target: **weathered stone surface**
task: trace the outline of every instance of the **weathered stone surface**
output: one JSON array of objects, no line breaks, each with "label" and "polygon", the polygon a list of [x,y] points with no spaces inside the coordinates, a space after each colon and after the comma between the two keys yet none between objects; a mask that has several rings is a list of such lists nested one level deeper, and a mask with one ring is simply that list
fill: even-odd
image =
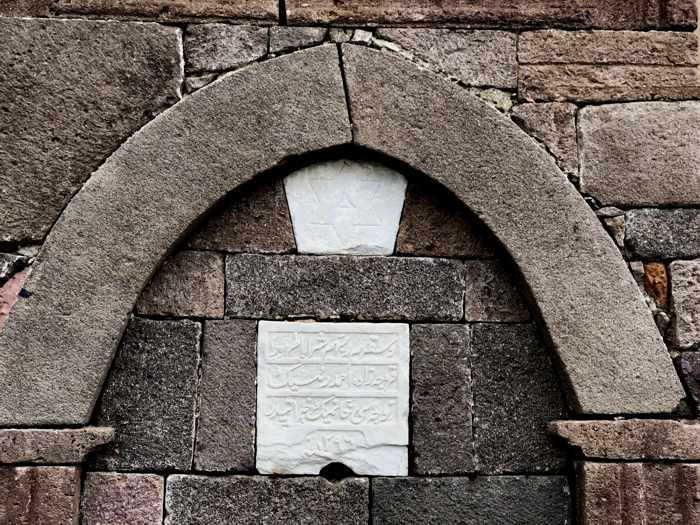
[{"label": "weathered stone surface", "polygon": [[0,16],[15,17],[48,17],[50,13],[50,8],[53,3],[53,0],[4,0],[0,5]]},{"label": "weathered stone surface", "polygon": [[4,140],[0,153],[0,184],[4,195],[0,209],[0,241],[42,240],[68,201],[96,168],[130,135],[163,109],[178,100],[182,72],[177,28],[142,24],[79,20],[58,20],[15,18],[0,18],[0,39],[3,43],[0,55],[0,94],[1,106],[0,135]]},{"label": "weathered stone surface", "polygon": [[469,85],[494,87],[506,89],[513,89],[517,87],[517,34],[501,31],[471,31],[440,29],[418,29],[410,28],[392,29],[382,28],[377,31],[378,37],[398,44],[402,50],[415,59],[441,72],[454,77]]},{"label": "weathered stone surface", "polygon": [[256,403],[256,325],[254,321],[234,320],[228,321],[209,321],[204,324],[203,355],[199,393],[199,413],[194,460],[195,469],[202,471],[228,471],[250,472],[254,470]]},{"label": "weathered stone surface", "polygon": [[24,269],[29,262],[29,258],[21,255],[9,254],[0,253],[0,288],[16,273]]},{"label": "weathered stone surface", "polygon": [[564,404],[555,371],[549,356],[533,325],[507,325],[479,324],[472,327],[471,375],[474,400],[473,413],[476,454],[478,471],[487,474],[557,472],[563,469],[565,461],[565,452],[546,431],[548,423],[564,415]]},{"label": "weathered stone surface", "polygon": [[546,148],[555,158],[560,168],[567,173],[576,174],[578,170],[578,159],[576,129],[576,115],[577,109],[575,105],[568,103],[559,103],[555,102],[538,104],[531,103],[521,104],[514,107],[512,113],[513,120],[525,131],[543,144]]},{"label": "weathered stone surface", "polygon": [[145,470],[190,469],[194,437],[195,400],[194,398],[201,328],[199,324],[191,321],[156,321],[137,318],[131,321],[108,376],[96,414],[98,423],[114,427],[116,432],[115,440],[94,456],[93,465],[100,469],[121,470]]},{"label": "weathered stone surface", "polygon": [[351,41],[354,31],[353,29],[333,28],[329,28],[329,37],[331,42],[338,43],[345,43]]},{"label": "weathered stone surface", "polygon": [[166,315],[182,317],[192,316],[201,317],[224,317],[224,262],[223,255],[210,252],[182,251],[167,259],[142,293],[136,306],[138,313],[148,315]]},{"label": "weathered stone surface", "polygon": [[300,253],[314,254],[389,255],[393,253],[404,201],[407,182],[404,176],[396,171],[376,162],[343,159],[316,163],[301,169],[285,177],[284,184],[293,226],[297,248]]},{"label": "weathered stone surface", "polygon": [[672,309],[674,316],[672,326],[672,337],[674,344],[681,348],[689,348],[700,345],[700,260],[692,260],[688,261],[675,261],[670,264],[670,271],[672,295]]},{"label": "weathered stone surface", "polygon": [[322,27],[302,27],[280,26],[275,26],[270,28],[270,42],[269,49],[270,53],[280,53],[311,46],[321,43],[324,39],[327,33],[327,29]]},{"label": "weathered stone surface", "polygon": [[23,463],[50,464],[78,464],[82,462],[86,454],[95,448],[110,442],[114,437],[113,429],[106,427],[85,427],[76,429],[0,429],[0,464]]},{"label": "weathered stone surface", "polygon": [[700,149],[700,102],[681,102],[677,103],[649,102],[583,108],[579,114],[579,145],[581,168],[582,190],[592,195],[604,205],[640,206],[651,205],[700,204],[700,178],[698,174],[697,162]]},{"label": "weathered stone surface", "polygon": [[472,405],[471,374],[469,361],[470,347],[470,328],[466,325],[429,325],[412,325],[411,332],[412,424],[413,466],[412,472],[422,475],[467,473],[475,471],[474,448],[472,432]]},{"label": "weathered stone surface", "polygon": [[683,525],[700,523],[700,500],[696,497],[700,487],[700,465],[694,464],[614,463],[586,463],[579,464],[577,469],[578,515],[577,523],[584,525],[616,523],[643,523],[651,525]]},{"label": "weathered stone surface", "polygon": [[700,209],[652,209],[629,210],[626,214],[626,246],[632,256],[644,259],[653,259],[662,260],[678,258],[700,257]]},{"label": "weathered stone surface", "polygon": [[215,23],[216,24],[197,24],[188,26],[184,36],[184,49],[186,60],[186,69],[188,73],[219,72],[237,68],[260,59],[266,55],[268,44],[268,29],[252,26]]},{"label": "weathered stone surface", "polygon": [[668,280],[666,266],[662,263],[652,263],[644,263],[644,278],[645,290],[649,297],[653,299],[658,306],[665,307],[668,305]]},{"label": "weathered stone surface", "polygon": [[567,479],[562,476],[539,476],[535,477],[519,476],[482,476],[474,478],[447,477],[433,478],[376,478],[372,480],[372,508],[373,524],[400,525],[411,523],[437,524],[442,523],[458,523],[464,525],[549,525],[570,523],[571,501]]},{"label": "weathered stone surface", "polygon": [[700,405],[700,352],[682,352],[675,360],[676,367],[689,393],[692,400],[696,405]]},{"label": "weathered stone surface", "polygon": [[215,80],[219,74],[217,73],[209,73],[201,75],[189,76],[185,78],[184,83],[185,92],[189,94],[209,84]]},{"label": "weathered stone surface", "polygon": [[315,317],[321,319],[350,317],[360,320],[460,320],[463,315],[464,267],[460,261],[442,259],[381,257],[304,256],[278,256],[239,255],[227,257],[226,264],[227,291],[226,316],[256,318]]},{"label": "weathered stone surface", "polygon": [[81,502],[81,525],[154,525],[162,523],[163,515],[164,481],[163,477],[151,474],[126,474],[110,472],[87,472],[85,479]]},{"label": "weathered stone surface", "polygon": [[465,297],[465,317],[466,321],[489,322],[520,322],[529,320],[529,312],[525,302],[519,290],[518,282],[513,274],[514,270],[509,270],[500,261],[465,261],[466,282]]},{"label": "weathered stone surface", "polygon": [[0,522],[15,525],[50,525],[63,524],[77,525],[79,517],[80,491],[80,472],[78,468],[72,467],[0,467]]},{"label": "weathered stone surface", "polygon": [[270,525],[331,523],[341,525],[365,525],[369,519],[369,481],[363,478],[350,478],[334,483],[319,477],[277,478],[250,476],[204,477],[184,475],[168,476],[166,495],[167,525],[176,525],[194,523],[205,523],[213,525],[227,525],[233,522],[243,524],[265,523]]},{"label": "weathered stone surface", "polygon": [[602,218],[602,222],[606,229],[619,249],[624,250],[625,231],[626,223],[624,214],[613,217]]},{"label": "weathered stone surface", "polygon": [[22,287],[28,275],[28,270],[14,274],[0,289],[0,331],[3,329],[7,321],[9,314],[19,298]]},{"label": "weathered stone surface", "polygon": [[691,420],[685,421],[641,419],[629,419],[631,420],[597,421],[556,421],[550,424],[549,428],[551,432],[567,440],[570,445],[579,449],[585,458],[619,460],[681,460],[692,461],[700,459],[700,423]]},{"label": "weathered stone surface", "polygon": [[417,183],[413,182],[408,185],[402,218],[397,239],[396,251],[400,254],[445,257],[485,258],[494,256],[496,241],[484,226],[479,224],[477,219],[469,214],[463,205],[448,192],[436,185]]}]

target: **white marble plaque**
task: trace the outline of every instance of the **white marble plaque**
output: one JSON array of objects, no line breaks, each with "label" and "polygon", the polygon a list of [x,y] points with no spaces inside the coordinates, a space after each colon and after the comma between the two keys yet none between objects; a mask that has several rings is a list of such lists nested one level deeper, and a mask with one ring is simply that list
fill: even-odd
[{"label": "white marble plaque", "polygon": [[409,325],[396,323],[320,323],[260,321],[258,327],[257,368],[257,438],[256,467],[261,474],[318,474],[323,467],[333,462],[341,462],[360,475],[407,475],[408,414],[409,410]]},{"label": "white marble plaque", "polygon": [[378,163],[363,161],[337,160],[312,165],[287,176],[284,181],[297,247],[300,253],[323,254],[387,255],[393,253],[405,196],[407,182],[404,176]]}]

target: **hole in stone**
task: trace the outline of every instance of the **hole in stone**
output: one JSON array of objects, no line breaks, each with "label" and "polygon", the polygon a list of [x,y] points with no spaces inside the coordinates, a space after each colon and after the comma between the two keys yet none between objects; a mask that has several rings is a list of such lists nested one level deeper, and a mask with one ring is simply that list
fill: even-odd
[{"label": "hole in stone", "polygon": [[343,479],[348,477],[352,477],[356,475],[349,467],[340,462],[332,462],[327,465],[320,470],[320,475],[330,481],[339,481]]}]

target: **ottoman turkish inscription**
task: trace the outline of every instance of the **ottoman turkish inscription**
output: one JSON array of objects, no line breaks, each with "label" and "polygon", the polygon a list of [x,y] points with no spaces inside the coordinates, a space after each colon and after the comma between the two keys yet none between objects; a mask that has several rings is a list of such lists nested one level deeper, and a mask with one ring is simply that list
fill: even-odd
[{"label": "ottoman turkish inscription", "polygon": [[317,474],[329,463],[340,462],[362,475],[407,475],[409,368],[409,325],[397,323],[329,323],[260,321],[258,326],[257,439],[256,467],[261,474]]}]

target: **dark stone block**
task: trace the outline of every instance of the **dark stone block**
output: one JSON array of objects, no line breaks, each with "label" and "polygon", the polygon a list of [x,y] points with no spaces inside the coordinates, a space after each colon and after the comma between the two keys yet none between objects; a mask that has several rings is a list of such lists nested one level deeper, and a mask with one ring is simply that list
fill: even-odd
[{"label": "dark stone block", "polygon": [[530,316],[526,303],[519,290],[521,279],[515,274],[516,270],[506,268],[502,262],[495,260],[488,261],[465,261],[465,320],[480,322],[526,322]]},{"label": "dark stone block", "polygon": [[626,213],[625,242],[627,248],[633,257],[644,259],[664,259],[696,257],[700,256],[700,209],[659,209],[651,208],[631,210]]},{"label": "dark stone block", "polygon": [[279,318],[309,316],[321,319],[340,318],[399,320],[460,320],[463,312],[462,302],[464,290],[464,265],[458,261],[442,259],[382,257],[302,256],[271,257],[255,255],[227,256],[226,265],[227,290],[226,313],[230,317]]},{"label": "dark stone block", "polygon": [[694,351],[681,353],[674,361],[679,374],[687,389],[693,402],[697,405],[700,405],[700,352]]},{"label": "dark stone block", "polygon": [[162,523],[164,487],[164,478],[160,476],[151,474],[127,474],[111,472],[89,472],[85,477],[81,506],[81,525],[154,525]]},{"label": "dark stone block", "polygon": [[124,336],[103,391],[101,401],[97,409],[98,424],[116,428],[115,441],[94,457],[93,465],[101,469],[133,471],[144,470],[190,469],[191,465],[194,436],[195,394],[201,328],[199,323],[188,321],[156,321],[136,318],[131,322]]}]

